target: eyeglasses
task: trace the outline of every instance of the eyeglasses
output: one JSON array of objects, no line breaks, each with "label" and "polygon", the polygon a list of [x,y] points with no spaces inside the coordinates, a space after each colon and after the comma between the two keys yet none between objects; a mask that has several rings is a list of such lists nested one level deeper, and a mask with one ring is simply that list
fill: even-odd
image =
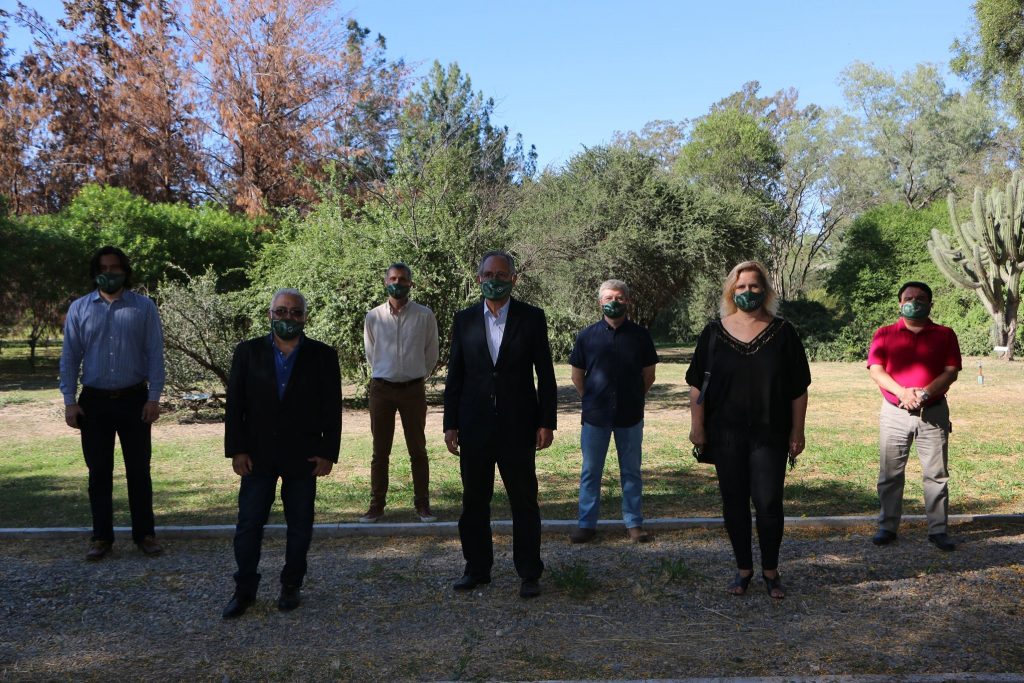
[{"label": "eyeglasses", "polygon": [[305,310],[297,308],[291,308],[279,307],[270,310],[271,314],[277,319],[283,319],[290,316],[293,319],[302,319],[305,315]]}]

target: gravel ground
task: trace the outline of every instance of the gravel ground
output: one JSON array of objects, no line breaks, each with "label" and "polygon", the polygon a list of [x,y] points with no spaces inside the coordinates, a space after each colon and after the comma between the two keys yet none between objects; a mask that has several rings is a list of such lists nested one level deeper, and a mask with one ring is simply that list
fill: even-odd
[{"label": "gravel ground", "polygon": [[[617,532],[604,531],[596,543],[573,547],[562,533],[544,535],[544,595],[530,602],[518,598],[509,536],[496,535],[494,583],[467,594],[454,594],[449,585],[462,573],[458,539],[429,537],[315,538],[301,608],[287,615],[276,611],[276,574],[282,562],[283,538],[267,538],[264,549],[265,578],[258,603],[239,620],[224,623],[219,615],[232,590],[230,541],[224,538],[165,538],[166,554],[146,559],[125,539],[120,539],[112,556],[94,565],[83,561],[84,539],[0,539],[0,680],[301,680],[604,679],[763,675],[888,674],[1024,671],[1024,525],[973,521],[952,529],[962,545],[955,553],[942,553],[926,543],[924,526],[906,526],[896,545],[878,549],[868,542],[872,529],[790,530],[784,543],[782,573],[790,593],[786,600],[774,603],[756,583],[745,597],[731,597],[722,590],[731,573],[731,552],[721,529],[692,529],[659,533],[651,544],[631,545]],[[568,581],[574,568],[597,583],[589,597],[573,597],[585,580]]]}]

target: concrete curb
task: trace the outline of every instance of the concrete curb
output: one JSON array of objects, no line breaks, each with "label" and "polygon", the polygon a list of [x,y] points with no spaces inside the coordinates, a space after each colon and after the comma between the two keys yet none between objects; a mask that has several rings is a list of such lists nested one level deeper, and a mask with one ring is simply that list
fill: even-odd
[{"label": "concrete curb", "polygon": [[[1024,674],[1018,673],[942,673],[940,674],[923,674],[853,675],[791,676],[769,677],[715,677],[660,679],[609,680],[602,683],[1019,683],[1024,682]],[[539,683],[581,683],[577,681],[558,681],[552,680]]]},{"label": "concrete curb", "polygon": [[[425,536],[454,537],[458,535],[457,521],[443,521],[430,523],[410,522],[398,522],[314,524],[317,537],[389,536]],[[873,516],[786,517],[786,527],[836,529],[876,524],[877,518]],[[157,535],[162,538],[204,538],[233,536],[235,529],[233,525],[157,526]],[[0,528],[0,538],[77,537],[91,533],[90,527],[46,527],[42,528]],[[696,528],[715,528],[723,526],[722,517],[702,518],[657,518],[645,520],[644,528],[651,531]],[[1024,524],[1024,514],[962,514],[948,516],[952,525],[976,522],[988,522]],[[542,520],[542,532],[568,532],[577,527],[577,520]],[[493,533],[512,534],[512,524],[510,520],[492,520]],[[602,530],[622,530],[622,522],[618,520],[600,520],[597,527]],[[269,535],[283,535],[286,529],[284,524],[269,524],[264,528]],[[921,522],[926,520],[925,515],[904,515],[903,520],[907,522]],[[117,534],[130,534],[130,527],[115,527]],[[713,679],[718,680],[748,680],[744,679]]]}]

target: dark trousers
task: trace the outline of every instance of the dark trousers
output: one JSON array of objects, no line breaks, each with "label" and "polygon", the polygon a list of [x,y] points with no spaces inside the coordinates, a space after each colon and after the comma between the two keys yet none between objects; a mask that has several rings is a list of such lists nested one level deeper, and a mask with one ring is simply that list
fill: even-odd
[{"label": "dark trousers", "polygon": [[[234,552],[238,569],[234,576],[238,593],[255,597],[261,576],[258,572],[263,534],[275,496],[278,476],[274,474],[251,474],[242,476],[238,499],[239,513],[234,540]],[[301,587],[307,567],[307,554],[312,538],[316,484],[316,477],[310,476],[282,476],[281,497],[287,526],[285,564],[280,576],[282,586]]]},{"label": "dark trousers", "polygon": [[495,436],[488,447],[477,449],[461,448],[460,470],[463,487],[463,507],[459,522],[459,533],[466,565],[464,573],[476,577],[489,577],[493,561],[493,548],[490,523],[490,504],[492,499],[496,464],[508,495],[513,519],[513,560],[518,575],[524,580],[540,578],[544,568],[540,555],[541,521],[538,500],[538,484],[535,471],[535,448],[511,447],[500,443],[500,437]]},{"label": "dark trousers", "polygon": [[83,388],[78,402],[85,414],[79,418],[82,447],[88,470],[88,491],[93,524],[92,540],[114,542],[112,497],[115,433],[120,442],[125,468],[133,541],[139,544],[145,536],[153,535],[155,526],[150,468],[151,456],[151,426],[142,420],[142,411],[147,398],[147,389],[144,385],[124,392],[115,393]]},{"label": "dark trousers", "polygon": [[777,569],[784,525],[783,494],[787,456],[787,445],[777,443],[765,444],[741,432],[724,431],[714,433],[712,442],[716,468],[722,497],[724,521],[739,569],[753,569],[751,542],[752,538],[750,504],[752,499],[755,510],[762,569],[769,570]]},{"label": "dark trousers", "polygon": [[429,465],[426,447],[425,428],[427,407],[424,382],[420,381],[405,385],[398,385],[374,379],[369,384],[369,410],[373,443],[373,451],[371,465],[371,496],[374,504],[384,507],[389,484],[389,459],[393,444],[396,412],[400,415],[407,449],[409,454],[414,491],[414,505],[418,508],[429,506]]}]

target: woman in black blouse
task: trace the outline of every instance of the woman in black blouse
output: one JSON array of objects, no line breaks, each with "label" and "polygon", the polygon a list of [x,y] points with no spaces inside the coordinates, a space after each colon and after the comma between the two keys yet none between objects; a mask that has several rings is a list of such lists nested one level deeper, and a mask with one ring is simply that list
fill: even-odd
[{"label": "woman in black blouse", "polygon": [[[736,559],[738,571],[726,590],[735,595],[744,595],[753,575],[750,500],[754,502],[763,576],[770,597],[780,599],[786,595],[777,568],[784,523],[783,492],[787,454],[793,459],[804,450],[804,428],[810,372],[804,349],[792,324],[775,315],[779,303],[762,264],[749,260],[734,267],[724,283],[720,308],[722,320],[709,323],[701,334],[686,378],[690,388],[691,422],[690,441],[714,460],[723,502],[723,517]],[[703,399],[698,403],[703,386]]]}]

